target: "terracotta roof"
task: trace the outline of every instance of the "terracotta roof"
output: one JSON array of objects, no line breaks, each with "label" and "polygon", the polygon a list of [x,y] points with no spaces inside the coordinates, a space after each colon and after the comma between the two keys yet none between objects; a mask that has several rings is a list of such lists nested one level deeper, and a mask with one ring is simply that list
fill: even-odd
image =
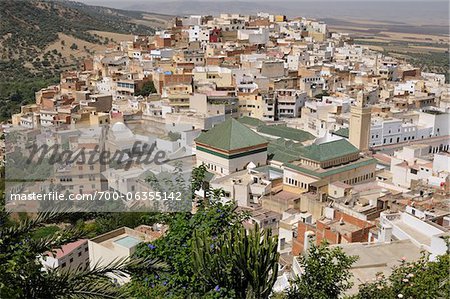
[{"label": "terracotta roof", "polygon": [[69,254],[78,247],[88,241],[87,239],[80,239],[80,240],[70,243],[63,245],[62,246],[60,249],[56,249],[55,251],[56,255],[55,257],[58,259],[59,259]]},{"label": "terracotta roof", "polygon": [[373,158],[377,159],[378,161],[384,164],[390,165],[391,161],[391,157],[385,154],[380,154],[378,153],[373,155]]}]

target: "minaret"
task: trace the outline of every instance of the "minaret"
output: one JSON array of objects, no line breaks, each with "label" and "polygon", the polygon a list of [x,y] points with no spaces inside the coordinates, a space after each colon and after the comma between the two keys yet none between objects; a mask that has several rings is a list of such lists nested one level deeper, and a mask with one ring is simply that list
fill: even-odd
[{"label": "minaret", "polygon": [[365,98],[362,90],[357,95],[357,101],[356,106],[351,106],[351,112],[349,134],[349,140],[352,144],[363,152],[369,150],[369,139],[371,119],[371,108],[367,106]]}]

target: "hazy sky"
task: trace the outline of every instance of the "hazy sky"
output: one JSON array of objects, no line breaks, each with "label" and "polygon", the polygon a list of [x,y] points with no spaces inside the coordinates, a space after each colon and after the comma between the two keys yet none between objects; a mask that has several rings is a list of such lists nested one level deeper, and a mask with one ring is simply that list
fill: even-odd
[{"label": "hazy sky", "polygon": [[[416,25],[436,25],[448,27],[449,12],[448,0],[323,0],[189,0],[185,1],[181,0],[74,0],[89,4],[129,10],[136,10],[173,15],[200,14],[216,14],[220,12],[230,12],[253,13],[261,11],[286,14],[290,17],[299,15],[307,17],[322,18],[338,18],[343,19],[354,18],[358,19],[400,22]],[[193,4],[197,1],[204,4],[197,7]],[[235,5],[227,5],[226,2],[235,2]],[[209,3],[219,3],[216,5],[205,5]],[[244,4],[252,1],[250,5]]]},{"label": "hazy sky", "polygon": [[[165,1],[161,0],[74,0],[88,4],[109,6],[122,5],[133,5],[133,3],[140,3],[145,2],[149,3],[154,2],[180,2],[184,0],[169,0]],[[316,0],[322,2],[381,2],[430,2],[427,0],[368,0]],[[248,2],[264,2],[269,3],[275,0],[238,0],[237,1]],[[202,0],[204,1],[213,2],[217,2],[236,1],[236,0]],[[286,1],[299,2],[311,2],[315,0],[288,0]],[[446,2],[446,0],[431,0],[433,1]]]},{"label": "hazy sky", "polygon": [[[132,4],[134,2],[164,2],[160,0],[78,0],[78,2],[82,2],[90,4],[107,3],[121,3],[119,2],[126,3]],[[317,1],[345,2],[352,2],[350,1],[359,2],[363,1],[370,2],[430,2],[427,0],[373,0],[319,0]],[[273,0],[239,0],[245,2],[273,2]],[[290,0],[293,2],[310,2],[315,0]],[[232,1],[236,1],[234,0],[205,0],[211,2],[218,1],[216,2]],[[444,2],[447,0],[433,0],[436,1]],[[168,0],[171,1],[184,1],[182,0]]]}]

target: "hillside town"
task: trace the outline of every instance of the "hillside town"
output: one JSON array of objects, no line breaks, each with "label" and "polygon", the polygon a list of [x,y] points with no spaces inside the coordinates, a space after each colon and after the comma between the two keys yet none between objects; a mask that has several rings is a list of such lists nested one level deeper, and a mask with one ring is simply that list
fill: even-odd
[{"label": "hillside town", "polygon": [[[256,223],[262,230],[269,229],[278,238],[278,275],[272,291],[281,293],[289,287],[290,281],[303,274],[299,258],[313,246],[325,241],[332,247],[340,247],[347,255],[360,257],[351,267],[353,286],[346,294],[356,294],[360,282],[375,280],[380,272],[387,275],[405,259],[412,261],[419,259],[424,250],[431,261],[446,253],[450,227],[450,91],[445,75],[425,72],[403,61],[354,43],[349,34],[330,31],[326,23],[317,20],[260,13],[256,15],[222,14],[215,16],[195,15],[175,18],[170,27],[151,36],[136,36],[131,40],[109,45],[107,50],[97,52],[76,69],[61,72],[60,83],[39,90],[35,95],[35,102],[24,106],[2,127],[3,133],[22,137],[14,148],[3,141],[2,156],[23,149],[25,157],[31,155],[22,145],[33,139],[41,146],[59,144],[74,151],[81,148],[96,148],[127,152],[126,158],[115,161],[116,165],[81,166],[74,164],[58,164],[39,187],[29,187],[28,192],[40,191],[55,185],[63,192],[86,194],[109,192],[127,196],[131,192],[147,192],[154,188],[146,183],[147,174],[176,173],[178,161],[184,164],[183,175],[188,176],[194,168],[204,167],[205,173],[201,188],[194,190],[196,202],[207,200],[214,194],[222,203],[234,203],[238,210],[249,215],[242,225],[250,231]],[[93,238],[81,239],[63,246],[54,256],[40,259],[44,268],[73,268],[111,263],[116,259],[132,256],[139,244],[151,242],[163,236],[171,228],[161,224],[119,228]],[[165,153],[167,160],[161,165],[141,163],[134,155],[136,144],[148,144]],[[130,277],[113,277],[116,283],[125,284]],[[38,203],[18,203],[38,211]],[[126,202],[125,207],[130,209],[140,204]]]}]

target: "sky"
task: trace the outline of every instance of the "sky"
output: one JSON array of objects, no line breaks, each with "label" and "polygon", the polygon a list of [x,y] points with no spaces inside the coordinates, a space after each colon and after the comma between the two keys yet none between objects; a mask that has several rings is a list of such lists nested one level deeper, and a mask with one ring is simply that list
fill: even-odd
[{"label": "sky", "polygon": [[[135,10],[174,15],[180,15],[200,13],[205,14],[216,14],[220,12],[232,12],[252,13],[260,11],[285,14],[289,17],[301,16],[317,18],[332,18],[347,19],[352,18],[368,20],[399,22],[414,25],[435,25],[448,27],[449,9],[447,0],[275,0],[177,0],[74,0],[93,5],[97,5],[128,10]],[[216,6],[212,5],[192,5],[196,2],[221,3]],[[224,3],[234,1],[234,5],[228,6]],[[245,5],[250,2],[256,5]],[[229,11],[223,11],[223,9],[229,9]]]},{"label": "sky", "polygon": [[[74,0],[77,1],[92,5],[111,6],[111,7],[116,6],[133,5],[133,3],[140,3],[145,2],[149,3],[156,2],[154,3],[166,2],[161,0],[102,0]],[[430,2],[427,0],[369,0],[316,0],[322,2]],[[239,1],[246,2],[273,3],[273,0],[241,0]],[[233,1],[235,0],[206,0],[209,2],[222,2]],[[310,2],[313,0],[288,0],[286,1],[299,2]],[[180,2],[184,0],[167,0],[170,2]],[[446,2],[446,0],[431,0],[433,1]]]}]

